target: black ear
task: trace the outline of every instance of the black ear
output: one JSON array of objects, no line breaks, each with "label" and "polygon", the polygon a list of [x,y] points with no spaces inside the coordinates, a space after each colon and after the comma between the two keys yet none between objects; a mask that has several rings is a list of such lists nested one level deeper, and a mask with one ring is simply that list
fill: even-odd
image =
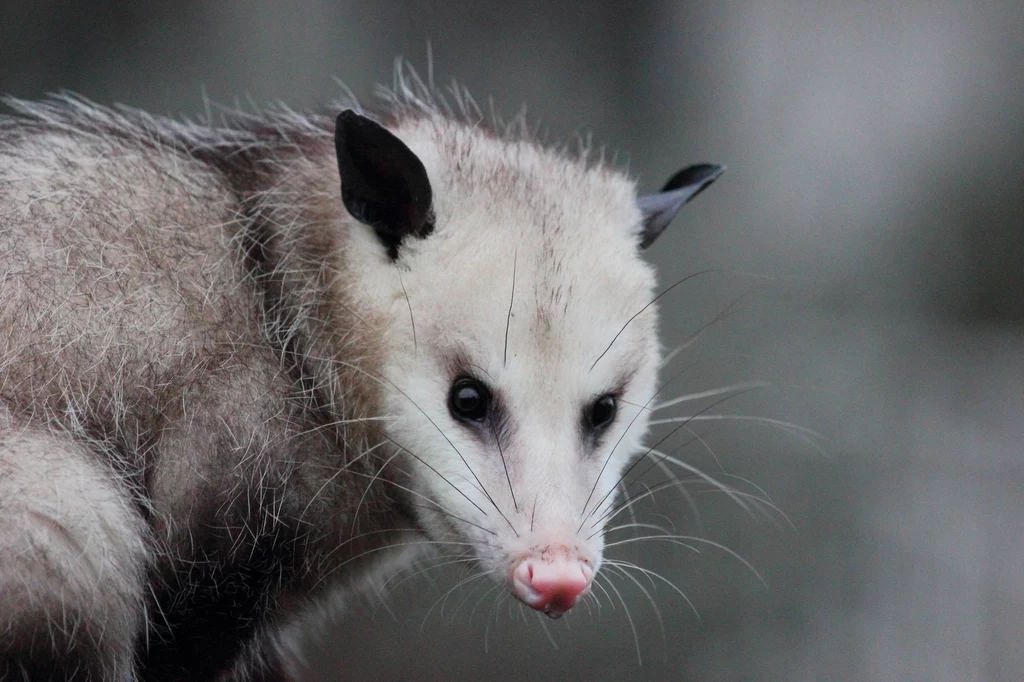
[{"label": "black ear", "polygon": [[648,195],[638,198],[637,203],[643,214],[640,248],[646,249],[668,226],[682,207],[716,180],[725,170],[725,166],[713,164],[698,164],[686,168],[673,175],[659,193]]},{"label": "black ear", "polygon": [[336,118],[335,141],[340,176],[342,201],[349,213],[359,221],[372,227],[392,258],[397,258],[399,245],[408,234],[420,238],[428,236],[434,228],[431,209],[432,191],[424,166],[417,156],[398,138],[379,124],[351,110],[344,110]]}]

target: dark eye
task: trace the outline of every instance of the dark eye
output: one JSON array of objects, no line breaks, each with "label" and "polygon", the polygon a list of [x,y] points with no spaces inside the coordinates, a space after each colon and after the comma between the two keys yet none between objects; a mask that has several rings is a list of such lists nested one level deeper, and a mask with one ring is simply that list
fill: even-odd
[{"label": "dark eye", "polygon": [[591,405],[587,418],[588,423],[591,428],[596,430],[607,426],[615,417],[617,413],[617,405],[615,397],[611,395],[604,395],[599,398]]},{"label": "dark eye", "polygon": [[449,393],[449,408],[452,414],[458,419],[472,421],[481,421],[487,416],[490,403],[490,394],[486,387],[477,380],[467,377],[461,377],[454,382]]}]

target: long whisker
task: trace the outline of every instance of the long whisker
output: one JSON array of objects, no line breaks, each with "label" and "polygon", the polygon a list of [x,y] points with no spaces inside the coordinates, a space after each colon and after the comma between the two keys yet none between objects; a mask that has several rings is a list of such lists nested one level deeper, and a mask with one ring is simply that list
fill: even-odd
[{"label": "long whisker", "polygon": [[[699,512],[682,483],[677,477],[670,475],[670,481],[665,482],[669,485],[675,485],[690,503],[691,508],[699,520]],[[620,477],[619,483],[625,480],[633,470],[637,466],[648,456],[655,452],[652,447],[635,460]],[[595,506],[589,515],[584,519],[583,523],[597,512],[609,498],[614,491],[614,486]],[[661,460],[654,458],[654,462],[644,470],[635,478],[638,482],[655,466],[666,457],[661,453],[657,453],[661,456]],[[676,447],[672,452],[681,450],[698,438],[696,433],[694,437]],[[613,510],[608,510],[593,523],[592,527],[596,526],[604,519],[608,518]],[[673,435],[679,429],[677,428],[656,444],[657,445]],[[613,509],[616,513],[622,507]],[[663,485],[657,488],[662,489],[667,486]]]},{"label": "long whisker", "polygon": [[[725,475],[725,469],[718,456],[705,439],[719,429],[719,427],[711,428],[703,432],[698,433],[692,429],[687,425],[683,429],[694,437],[686,444],[696,440],[710,456],[717,466],[720,471]],[[672,456],[682,448],[677,447],[668,453]]]},{"label": "long whisker", "polygon": [[666,647],[664,621],[660,609],[647,588],[634,576],[626,571],[624,567],[614,562],[605,562],[610,570],[612,570],[632,581],[645,596],[654,610],[661,634],[663,647]]},{"label": "long whisker", "polygon": [[[596,528],[602,521],[606,524],[623,511],[640,501],[672,486],[680,479],[674,478],[647,488],[644,493],[636,495],[625,500],[617,506],[609,509],[591,525]],[[696,490],[693,494],[715,493],[726,494],[733,498],[746,498],[775,512],[785,520],[792,528],[796,527],[784,512],[771,502],[757,495],[719,484],[708,490]],[[588,538],[588,540],[603,532],[610,532],[602,528],[597,528]],[[752,517],[757,518],[752,511],[743,507]],[[765,513],[766,518],[773,520],[767,513]]]},{"label": "long whisker", "polygon": [[425,499],[435,505],[434,507],[412,503],[407,503],[409,506],[428,510],[441,513],[449,517],[471,526],[475,527],[486,533],[497,536],[496,532],[448,511],[442,507],[435,501],[406,487],[400,486],[404,489]]},{"label": "long whisker", "polygon": [[632,631],[636,648],[638,662],[638,666],[642,666],[642,658],[637,631],[632,617],[627,604],[619,590],[609,576],[607,584],[618,597],[623,606],[626,617]]},{"label": "long whisker", "polygon": [[[667,478],[678,481],[677,489],[686,502],[694,518],[698,531],[703,532],[702,516],[693,496],[684,484],[683,480],[674,475],[669,469],[663,458],[654,462]],[[671,456],[683,449],[695,441],[699,442],[717,464],[720,470],[725,471],[718,457],[705,439],[705,438],[718,429],[713,428],[699,434],[687,426],[683,429],[692,435],[690,439],[672,449],[667,455]],[[639,480],[651,469],[649,468],[636,478]]]},{"label": "long whisker", "polygon": [[647,540],[659,540],[681,545],[690,549],[695,549],[687,543],[691,542],[705,544],[727,553],[740,562],[755,575],[765,588],[769,587],[761,574],[744,558],[733,550],[719,543],[707,539],[694,536],[668,534],[666,535],[651,535],[617,541],[606,545],[607,548]]},{"label": "long whisker", "polygon": [[[695,500],[682,481],[672,472],[664,461],[656,460],[655,464],[669,479],[678,481],[677,488],[694,517],[698,530],[703,530],[703,524],[701,515]],[[702,437],[715,430],[711,429],[701,435],[688,428],[683,429],[693,436],[674,448],[669,454],[673,454],[685,448],[695,441],[700,443],[711,452],[713,458],[718,461],[714,454]],[[640,480],[647,471],[636,478]]]},{"label": "long whisker", "polygon": [[645,492],[629,498],[625,500],[617,506],[611,507],[603,514],[595,520],[591,527],[596,529],[588,538],[588,540],[603,532],[603,528],[598,526],[613,519],[620,513],[646,498],[651,497],[658,492],[665,490],[676,485],[676,479],[672,479],[647,488]]},{"label": "long whisker", "polygon": [[[634,509],[630,508],[629,512],[631,518],[633,522],[634,527],[637,527],[637,520]],[[624,482],[620,482],[617,487],[621,487],[625,496],[626,492]]]},{"label": "long whisker", "polygon": [[[488,416],[488,423],[490,427],[499,451],[500,458],[502,462],[505,475],[507,480],[515,511],[518,512],[518,505],[515,496],[508,469],[506,460],[503,453],[503,449],[501,445],[501,440],[498,436],[494,427],[493,420],[489,414]],[[518,533],[513,527],[513,531],[516,532],[516,536],[519,537]]]},{"label": "long whisker", "polygon": [[674,474],[664,462],[659,461],[655,463],[659,469],[665,474],[668,479],[677,481],[677,485],[675,486],[692,514],[695,522],[699,530],[703,529],[702,518],[698,507],[695,500],[692,495],[681,480]]},{"label": "long whisker", "polygon": [[688,472],[710,484],[733,498],[744,510],[749,512],[747,506],[735,498],[735,489],[707,474],[702,470],[679,459],[652,448],[649,454],[659,458],[657,461],[668,462]]},{"label": "long whisker", "polygon": [[493,587],[482,595],[475,604],[472,610],[471,610],[468,622],[472,622],[474,616],[477,609],[480,605],[486,598],[486,597],[502,587],[500,584],[495,584]]},{"label": "long whisker", "polygon": [[[669,385],[691,367],[687,367],[678,372],[660,386],[655,392],[645,403],[625,428],[606,458],[581,511],[582,522],[577,532],[583,527],[589,515],[585,516],[587,508],[594,494],[603,474],[615,451],[625,437],[629,430],[641,415],[646,407]],[[617,485],[617,483],[610,488],[614,490]],[[601,505],[600,501],[595,509]]]},{"label": "long whisker", "polygon": [[[422,531],[417,528],[398,528],[396,529],[388,528],[364,532],[350,537],[333,547],[330,551],[323,555],[322,560],[329,559],[333,554],[341,549],[345,546],[354,542],[358,539],[374,535],[385,534],[418,533]],[[392,545],[387,545],[382,548],[390,547]],[[322,577],[317,584],[323,581]]]},{"label": "long whisker", "polygon": [[[446,606],[449,599],[455,592],[459,588],[488,574],[489,573],[485,570],[460,581],[450,590],[446,594],[441,601],[441,608],[438,616],[443,619]],[[468,597],[472,595],[471,591],[456,608],[455,612],[457,613],[459,608],[463,605]]]},{"label": "long whisker", "polygon": [[[609,593],[600,582],[602,578],[607,580],[606,576],[600,573],[596,574],[592,584],[601,590],[607,598],[612,610],[615,610],[615,605]],[[597,601],[599,610],[601,608],[601,604],[595,592],[595,601]]]},{"label": "long whisker", "polygon": [[402,452],[400,450],[393,453],[377,470],[372,476],[370,481],[364,489],[352,517],[352,529],[354,533],[359,516],[360,509],[375,481],[379,479],[385,468]]},{"label": "long whisker", "polygon": [[[475,543],[469,542],[441,541],[429,540],[415,540],[417,541],[400,542],[373,548],[360,553],[345,560],[330,570],[325,572],[315,584],[314,589],[327,580],[331,575],[339,570],[346,565],[363,557],[371,554],[400,547],[415,546],[447,545],[472,547]],[[325,560],[342,546],[348,542],[348,540],[333,549],[324,556]],[[376,531],[379,532],[396,532],[394,529],[390,529],[385,531]],[[420,532],[420,529],[407,529],[416,532]]]},{"label": "long whisker", "polygon": [[[421,627],[421,634],[430,615],[437,606],[437,605],[447,601],[448,597],[461,586],[467,583],[487,575],[487,571],[481,571],[458,582],[435,601],[425,615]],[[441,615],[443,619],[443,605]]]},{"label": "long whisker", "polygon": [[667,529],[660,525],[655,524],[631,522],[631,523],[618,525],[605,529],[605,533],[610,533],[621,530],[626,530],[634,528],[643,528],[657,530],[662,534],[666,534],[670,533]]},{"label": "long whisker", "polygon": [[584,604],[587,607],[588,615],[592,617],[596,614],[598,618],[600,618],[601,612],[601,603],[598,596],[594,592],[592,589],[585,594],[580,603]]},{"label": "long whisker", "polygon": [[[644,453],[633,463],[619,479],[621,481],[636,467],[641,460],[652,452],[659,445],[672,436],[681,429],[685,427],[688,422],[685,422],[672,430]],[[748,388],[732,394],[712,403],[697,413],[699,415],[726,401],[753,390],[753,388]],[[584,523],[597,511],[615,488],[614,485],[585,519]]]},{"label": "long whisker", "polygon": [[[587,508],[595,492],[601,478],[615,450],[624,438],[626,434],[642,413],[640,409],[624,430],[609,453],[598,475],[581,511],[582,522],[577,532],[582,528],[589,516],[585,516]],[[612,491],[616,487],[612,485]],[[653,400],[653,397],[647,401]],[[600,501],[597,506],[601,505]]]},{"label": "long whisker", "polygon": [[829,456],[814,439],[828,441],[828,438],[813,430],[793,423],[777,419],[747,415],[725,414],[714,414],[716,415],[688,416],[658,419],[650,421],[651,425],[674,423],[685,420],[696,421],[712,421],[716,420],[729,421],[742,421],[772,426],[776,427],[800,439],[816,450],[823,456]]},{"label": "long whisker", "polygon": [[351,368],[380,383],[389,385],[405,397],[428,421],[446,441],[455,452],[473,477],[479,487],[477,488],[494,507],[510,527],[516,532],[514,527],[495,502],[480,479],[462,454],[450,439],[429,415],[403,390],[385,377],[379,377],[353,364],[336,359],[337,363]]},{"label": "long whisker", "polygon": [[378,587],[377,592],[378,596],[382,601],[393,592],[398,589],[401,585],[410,580],[421,576],[432,570],[451,565],[463,563],[471,563],[475,561],[474,557],[463,555],[443,555],[439,557],[432,557],[435,562],[409,574],[386,590],[385,589],[389,583],[397,577],[402,574],[401,570],[397,571],[383,583]]},{"label": "long whisker", "polygon": [[371,421],[388,421],[394,419],[395,415],[380,415],[382,416],[334,420],[318,424],[314,426],[296,431],[287,435],[282,438],[281,442],[286,442],[340,426],[356,423],[363,423]]},{"label": "long whisker", "polygon": [[299,516],[296,522],[301,523],[309,509],[329,485],[339,476],[347,471],[350,466],[364,457],[383,444],[383,441],[367,449],[359,455],[339,469],[327,479],[310,499]]},{"label": "long whisker", "polygon": [[503,367],[507,366],[507,361],[508,341],[511,317],[514,301],[516,282],[517,259],[518,249],[514,251],[513,271],[512,286],[509,306],[507,316],[504,342]]},{"label": "long whisker", "polygon": [[461,495],[485,516],[488,514],[460,488],[454,484],[431,465],[413,452],[396,441],[381,429],[379,429],[370,424],[366,424],[367,427],[374,431],[387,440],[425,466],[439,477]]},{"label": "long whisker", "polygon": [[592,371],[596,365],[607,353],[628,325],[635,319],[661,298],[678,286],[687,281],[698,276],[712,272],[712,270],[703,270],[684,277],[660,293],[630,318],[616,334],[606,348],[593,363],[589,371]]},{"label": "long whisker", "polygon": [[[546,621],[548,619],[539,612],[534,612],[548,640],[554,649],[558,651],[559,647],[554,639]],[[522,603],[520,603],[520,608],[522,611]]]},{"label": "long whisker", "polygon": [[[376,481],[383,482],[396,487],[410,494],[420,498],[435,506],[429,508],[425,505],[417,505],[409,502],[410,506],[419,507],[436,511],[493,535],[496,535],[495,531],[482,526],[453,513],[448,510],[435,500],[423,494],[397,482],[389,479],[385,479],[360,472],[351,472],[356,475],[373,478]],[[405,470],[399,467],[399,470],[405,472]]]},{"label": "long whisker", "polygon": [[754,289],[745,292],[735,299],[721,312],[688,336],[684,341],[666,355],[659,366],[659,370],[668,365],[676,356],[694,343],[711,327],[715,324],[725,319],[734,312],[739,303],[751,293]]},{"label": "long whisker", "polygon": [[410,299],[403,281],[400,270],[398,270],[398,276],[407,305],[409,313],[410,321],[414,344],[414,358],[418,352],[418,347],[416,330],[412,308]]},{"label": "long whisker", "polygon": [[[770,501],[758,495],[751,493],[731,488],[731,493],[734,495],[747,498],[756,503],[755,509],[761,510],[765,518],[777,525],[777,520],[766,511],[760,509],[762,506],[776,513],[780,517],[794,530],[796,530],[796,526],[787,514],[776,505]],[[716,488],[702,490],[695,490],[693,494],[722,494],[725,492]]]},{"label": "long whisker", "polygon": [[[497,609],[508,595],[507,591],[499,594],[499,596],[495,598],[491,611],[487,618],[485,627],[484,640],[484,649],[485,653],[489,653],[489,635],[490,625],[492,620],[497,623]],[[493,593],[498,586],[496,586],[484,594],[485,597]]]},{"label": "long whisker", "polygon": [[493,500],[489,496],[479,478],[472,469],[468,462],[451,440],[429,415],[402,389],[385,377],[379,377],[351,363],[347,363],[337,359],[338,364],[345,365],[362,373],[373,380],[388,385],[397,391],[411,403],[428,421],[448,443],[458,456],[479,486],[478,490],[494,504]]},{"label": "long whisker", "polygon": [[[476,586],[466,591],[465,595],[462,599],[457,606],[453,615],[463,609],[463,608],[472,597],[475,596],[473,590]],[[501,587],[500,583],[495,584],[499,587]]]},{"label": "long whisker", "polygon": [[751,381],[749,382],[742,382],[726,386],[685,395],[677,397],[659,404],[650,409],[654,413],[681,403],[689,402],[724,394],[741,389],[771,388],[771,383],[763,381]]},{"label": "long whisker", "polygon": [[681,589],[674,583],[658,573],[624,560],[614,559],[606,559],[605,562],[614,564],[640,571],[650,578],[657,578],[664,582],[679,594],[689,606],[697,618],[699,623],[703,625],[703,621],[698,611],[693,603]]},{"label": "long whisker", "polygon": [[734,474],[722,472],[723,477],[734,478],[748,485],[757,490],[765,502],[772,503],[772,500],[769,494],[760,486],[759,486],[752,481],[744,477]]}]

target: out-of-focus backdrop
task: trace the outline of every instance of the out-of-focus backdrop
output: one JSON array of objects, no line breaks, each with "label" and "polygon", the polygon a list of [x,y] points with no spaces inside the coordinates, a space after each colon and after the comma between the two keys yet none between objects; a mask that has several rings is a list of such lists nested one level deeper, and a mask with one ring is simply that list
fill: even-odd
[{"label": "out-of-focus backdrop", "polygon": [[[340,95],[339,78],[362,100],[371,100],[374,83],[390,83],[393,59],[402,54],[424,71],[430,42],[436,81],[458,78],[482,102],[514,114],[522,104],[554,141],[592,133],[651,191],[682,165],[707,160],[728,164],[728,174],[689,207],[649,253],[666,284],[700,268],[714,270],[664,298],[665,341],[671,348],[742,296],[736,307],[674,361],[679,368],[696,363],[677,383],[676,394],[761,378],[773,388],[743,395],[706,412],[784,420],[821,433],[822,438],[762,421],[724,419],[693,422],[703,436],[676,454],[746,493],[767,496],[784,515],[747,514],[732,500],[691,483],[700,521],[677,491],[665,490],[637,509],[639,521],[667,525],[734,549],[762,575],[765,584],[730,553],[700,544],[701,553],[656,541],[620,545],[611,554],[660,572],[684,591],[698,613],[659,578],[608,576],[623,595],[601,595],[601,606],[546,624],[475,590],[438,601],[462,574],[437,571],[401,584],[385,602],[372,598],[311,644],[310,679],[1024,680],[1024,5],[1019,2],[528,2],[269,2],[186,0],[171,2],[0,1],[0,92],[30,98],[59,89],[175,115],[202,113],[205,96],[225,104],[279,101],[312,109]],[[692,414],[710,402],[681,404],[673,414]]]}]

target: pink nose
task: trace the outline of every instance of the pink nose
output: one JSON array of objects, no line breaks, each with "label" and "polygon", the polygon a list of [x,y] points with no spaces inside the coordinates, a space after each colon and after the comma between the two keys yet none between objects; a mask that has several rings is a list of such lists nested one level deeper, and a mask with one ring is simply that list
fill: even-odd
[{"label": "pink nose", "polygon": [[593,570],[583,561],[566,557],[559,557],[552,560],[529,558],[522,560],[511,572],[511,587],[514,594],[527,605],[554,618],[558,618],[575,605],[580,597],[589,587],[593,579]]}]

